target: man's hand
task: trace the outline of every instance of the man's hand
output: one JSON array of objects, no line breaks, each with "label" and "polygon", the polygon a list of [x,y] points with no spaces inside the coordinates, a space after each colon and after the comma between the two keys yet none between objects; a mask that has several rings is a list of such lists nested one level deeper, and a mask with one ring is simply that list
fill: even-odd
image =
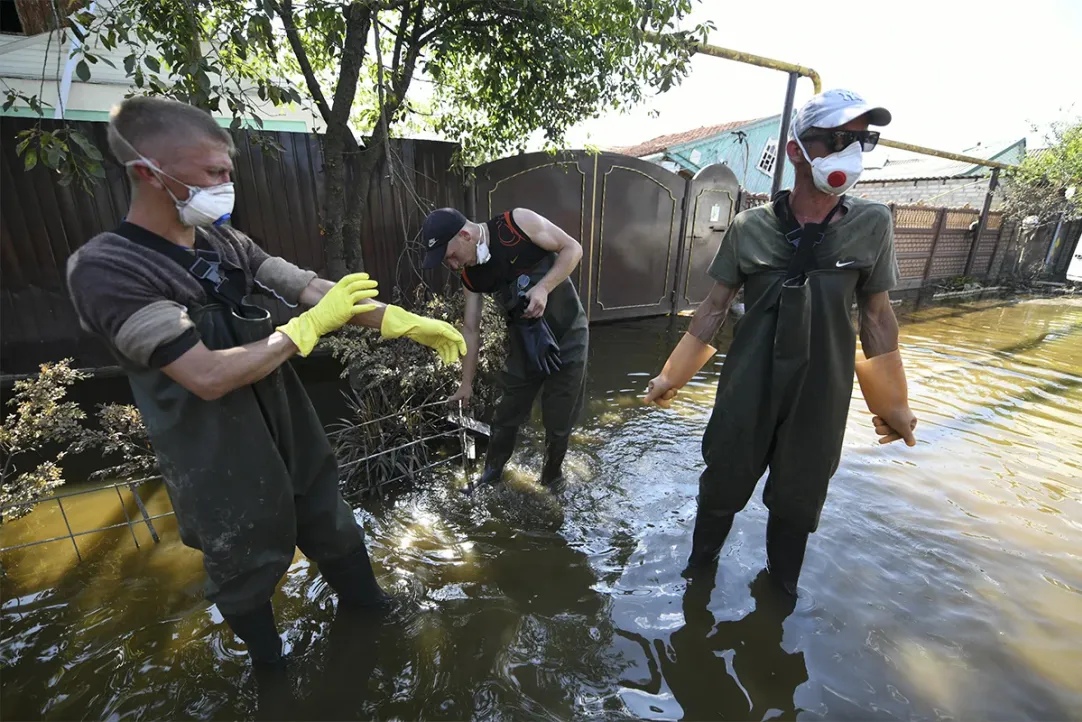
[{"label": "man's hand", "polygon": [[673,384],[663,373],[649,381],[647,393],[643,402],[647,404],[654,403],[664,408],[668,408],[678,392],[677,389],[673,388]]},{"label": "man's hand", "polygon": [[914,433],[918,421],[914,414],[906,407],[891,414],[889,420],[879,416],[874,416],[872,421],[877,435],[881,437],[878,443],[887,444],[904,438],[906,445],[911,447],[916,445]]},{"label": "man's hand", "polygon": [[549,293],[540,283],[527,291],[525,295],[528,301],[527,307],[523,313],[523,317],[528,318],[541,318],[546,310]]},{"label": "man's hand", "polygon": [[448,323],[443,321],[419,316],[394,305],[384,307],[381,331],[382,338],[394,339],[404,336],[416,342],[434,349],[439,355],[443,363],[450,365],[467,353],[467,345],[461,333]]},{"label": "man's hand", "polygon": [[322,336],[338,329],[356,316],[377,309],[378,305],[364,302],[377,296],[377,283],[362,272],[345,276],[331,287],[312,308],[277,329],[291,339],[302,356],[307,356]]},{"label": "man's hand", "polygon": [[447,403],[451,405],[455,405],[461,402],[463,406],[467,406],[470,402],[472,398],[472,384],[467,384],[463,382],[452,396],[447,399]]}]

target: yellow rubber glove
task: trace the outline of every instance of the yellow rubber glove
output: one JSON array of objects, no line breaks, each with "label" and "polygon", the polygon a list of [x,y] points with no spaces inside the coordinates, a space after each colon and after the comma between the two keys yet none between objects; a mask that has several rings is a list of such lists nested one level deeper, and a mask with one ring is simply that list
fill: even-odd
[{"label": "yellow rubber glove", "polygon": [[873,423],[880,438],[879,443],[884,444],[901,439],[909,446],[915,446],[916,441],[913,433],[918,423],[908,404],[907,382],[900,352],[896,350],[867,360],[860,355],[855,365],[856,376],[868,408],[874,414]]},{"label": "yellow rubber glove", "polygon": [[643,403],[655,403],[664,408],[669,407],[678,390],[687,384],[717,352],[717,349],[689,333],[685,333],[667,361],[660,375],[649,382],[648,390]]},{"label": "yellow rubber glove", "polygon": [[364,273],[356,273],[345,276],[334,285],[315,306],[276,329],[290,338],[297,347],[302,356],[307,356],[322,336],[340,328],[351,320],[356,315],[374,310],[379,306],[375,304],[364,304],[360,302],[377,296],[377,282]]},{"label": "yellow rubber glove", "polygon": [[394,305],[387,305],[384,310],[384,314],[381,326],[381,334],[383,338],[394,339],[404,336],[416,342],[434,349],[445,364],[454,363],[460,356],[464,356],[467,352],[466,342],[458,330],[446,322],[419,316]]}]

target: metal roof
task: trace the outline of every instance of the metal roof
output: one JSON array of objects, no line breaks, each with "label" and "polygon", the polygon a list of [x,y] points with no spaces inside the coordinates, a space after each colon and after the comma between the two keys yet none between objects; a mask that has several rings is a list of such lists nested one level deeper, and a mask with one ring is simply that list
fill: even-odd
[{"label": "metal roof", "polygon": [[722,134],[778,116],[767,116],[759,118],[700,127],[678,133],[663,135],[632,146],[608,148],[612,152],[639,158],[655,154],[670,148]]},{"label": "metal roof", "polygon": [[[968,177],[975,175],[987,175],[988,169],[972,164],[902,151],[893,151],[875,167],[873,158],[868,158],[860,181],[917,180]],[[962,153],[979,158],[991,160],[996,159],[1023,141],[1019,139],[1014,141],[989,144],[982,144],[963,150]]]}]

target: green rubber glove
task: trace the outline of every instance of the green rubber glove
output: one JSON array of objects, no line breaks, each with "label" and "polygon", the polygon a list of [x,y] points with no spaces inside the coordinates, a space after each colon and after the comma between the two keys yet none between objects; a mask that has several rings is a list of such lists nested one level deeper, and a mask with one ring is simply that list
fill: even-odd
[{"label": "green rubber glove", "polygon": [[379,306],[375,304],[364,304],[360,302],[377,296],[377,282],[364,273],[346,275],[334,285],[315,306],[276,329],[290,338],[297,347],[302,356],[307,356],[322,336],[340,328],[351,320],[356,315],[374,310]]},{"label": "green rubber glove", "polygon": [[443,321],[422,317],[393,305],[387,305],[384,310],[384,314],[381,326],[381,334],[383,338],[393,339],[404,336],[416,342],[434,349],[445,364],[453,363],[467,352],[466,342],[461,334],[451,325]]}]

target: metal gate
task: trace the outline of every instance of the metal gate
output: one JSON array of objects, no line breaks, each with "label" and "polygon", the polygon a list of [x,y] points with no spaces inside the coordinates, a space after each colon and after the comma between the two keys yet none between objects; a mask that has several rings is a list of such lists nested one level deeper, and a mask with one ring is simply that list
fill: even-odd
[{"label": "metal gate", "polygon": [[696,306],[711,286],[705,271],[737,206],[738,185],[729,169],[705,169],[692,181],[650,162],[618,154],[575,151],[556,154],[532,153],[498,160],[477,168],[470,214],[475,220],[484,220],[514,207],[525,207],[540,213],[578,239],[583,247],[583,258],[573,277],[591,322],[664,315]]}]

